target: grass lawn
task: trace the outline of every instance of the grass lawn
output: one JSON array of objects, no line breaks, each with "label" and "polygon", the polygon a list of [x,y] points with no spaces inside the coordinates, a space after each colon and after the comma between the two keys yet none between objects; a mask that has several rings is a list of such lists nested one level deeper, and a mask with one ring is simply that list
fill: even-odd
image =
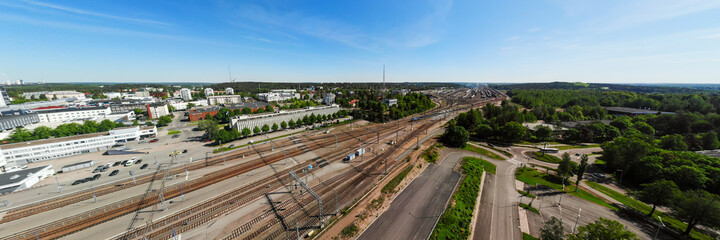
[{"label": "grass lawn", "polygon": [[453,194],[453,200],[451,204],[442,215],[438,221],[436,226],[429,239],[468,239],[470,232],[470,222],[473,215],[474,209],[478,194],[481,178],[482,168],[480,162],[464,158],[462,166],[464,177],[460,186],[457,191]]},{"label": "grass lawn", "polygon": [[560,158],[547,154],[540,152],[533,152],[531,155],[532,158],[541,161],[551,163],[560,163],[562,160]]},{"label": "grass lawn", "polygon": [[[221,147],[213,150],[213,153],[218,153],[235,149],[243,147],[250,145],[251,144],[245,144],[243,145],[235,146],[231,148],[227,147]],[[272,140],[285,137],[292,135],[293,134],[287,134],[283,135],[267,139],[263,139],[258,141],[258,142]],[[297,134],[301,133],[308,130],[304,130],[296,133]]]},{"label": "grass lawn", "polygon": [[181,132],[182,131],[174,130],[170,130],[169,132],[168,130],[168,135],[180,134]]},{"label": "grass lawn", "polygon": [[572,145],[558,146],[557,149],[560,150],[574,149],[589,148],[600,147],[600,144],[593,144],[591,145]]},{"label": "grass lawn", "polygon": [[525,240],[538,240],[538,238],[532,236],[532,235],[525,233],[523,233],[523,235],[522,239]]},{"label": "grass lawn", "polygon": [[471,157],[465,157],[464,156],[463,161],[479,161],[480,165],[484,166],[484,170],[489,173],[494,174],[496,173],[496,166],[492,163],[488,162],[488,161],[477,158]]},{"label": "grass lawn", "polygon": [[[589,186],[618,201],[644,214],[647,214],[651,211],[652,207],[640,201],[634,199],[626,195],[613,190],[606,187],[600,184],[589,181],[585,181]],[[665,223],[667,225],[679,232],[682,232],[686,229],[687,225],[683,222],[672,217],[656,209],[656,210],[653,214],[653,219],[657,219],[657,215],[661,217]],[[714,239],[711,237],[694,230],[691,231],[691,236],[696,239]]]},{"label": "grass lawn", "polygon": [[607,207],[614,210],[618,210],[617,207],[611,205],[599,198],[581,189],[575,192],[575,188],[570,181],[566,181],[566,185],[564,189],[562,187],[562,181],[560,177],[539,172],[531,168],[523,167],[524,168],[519,168],[516,174],[517,179],[530,185],[540,184],[554,189],[559,191],[563,191],[571,195],[582,198],[586,200],[590,201],[602,206]]},{"label": "grass lawn", "polygon": [[506,159],[484,148],[483,148],[468,144],[462,149],[474,152],[488,157],[492,159],[501,160],[506,160]]}]

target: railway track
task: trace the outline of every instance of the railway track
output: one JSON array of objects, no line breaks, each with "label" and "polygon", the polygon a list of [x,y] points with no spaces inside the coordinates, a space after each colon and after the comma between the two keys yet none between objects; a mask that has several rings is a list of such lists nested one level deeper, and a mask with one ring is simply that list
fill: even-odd
[{"label": "railway track", "polygon": [[[139,195],[76,215],[59,220],[20,232],[7,237],[7,239],[57,238],[113,219],[126,214],[155,204],[159,201],[158,194],[152,194],[149,196]],[[205,175],[203,177],[194,179],[186,183],[178,184],[167,187],[163,193],[164,197],[168,199],[179,196],[180,192],[188,193],[237,175],[247,172],[251,170],[283,159],[285,155],[281,152],[276,152],[263,162],[258,162],[258,160],[254,160]],[[317,147],[307,147],[305,150],[294,148],[287,152],[287,156],[296,156],[317,149]],[[338,142],[344,142],[352,139],[352,136],[338,136]],[[334,139],[319,139],[316,141],[328,146],[331,140],[334,144]],[[173,169],[172,175],[177,174],[184,170],[184,166]],[[222,161],[222,158],[211,159],[216,163]],[[202,162],[195,162],[194,166],[206,164]],[[359,132],[365,132],[368,130],[358,129]],[[384,126],[383,131],[389,128]],[[153,180],[149,176],[147,180]],[[236,157],[242,153],[237,153]]]}]

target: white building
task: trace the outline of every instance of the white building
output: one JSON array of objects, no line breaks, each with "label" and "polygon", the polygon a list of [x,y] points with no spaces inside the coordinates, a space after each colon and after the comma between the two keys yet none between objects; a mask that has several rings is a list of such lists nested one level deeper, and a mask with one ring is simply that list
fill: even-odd
[{"label": "white building", "polygon": [[7,107],[11,102],[11,101],[8,94],[7,93],[4,87],[0,87],[0,107]]},{"label": "white building", "polygon": [[171,103],[169,104],[175,108],[175,109],[179,111],[186,110],[189,108],[187,107],[189,103],[193,103],[196,106],[208,106],[208,101],[202,100],[197,100],[199,101],[185,102],[177,102]]},{"label": "white building", "polygon": [[180,90],[181,98],[182,100],[187,101],[191,101],[192,99],[191,90],[186,88],[184,88]]},{"label": "white building", "polygon": [[217,96],[211,96],[207,97],[208,106],[209,105],[223,104],[242,103],[244,98],[240,95],[221,95]]},{"label": "white building", "polygon": [[102,94],[106,96],[110,99],[118,98],[122,98],[124,96],[120,93],[118,92],[106,92]]},{"label": "white building", "polygon": [[111,107],[92,107],[90,108],[68,108],[45,110],[41,110],[37,111],[40,122],[59,122],[81,120],[86,119],[105,118],[106,116],[111,114]]},{"label": "white building", "polygon": [[258,95],[258,99],[262,101],[268,102],[283,101],[295,98],[299,99],[300,98],[300,94],[295,92],[297,91],[293,89],[279,89],[277,90],[272,90],[271,92],[267,93],[259,93]]},{"label": "white building", "polygon": [[2,194],[20,191],[28,189],[40,181],[48,177],[53,175],[55,172],[52,165],[43,166],[34,168],[18,170],[18,171],[7,172],[0,174],[0,194]]},{"label": "white building", "polygon": [[146,98],[150,97],[150,95],[149,91],[137,91],[133,93],[134,98],[135,97],[142,98]]},{"label": "white building", "polygon": [[214,90],[211,88],[205,88],[204,91],[204,93],[206,97],[213,96],[214,94]]},{"label": "white building", "polygon": [[335,94],[331,93],[326,93],[323,100],[323,103],[327,105],[331,105],[335,100]]},{"label": "white building", "polygon": [[24,98],[29,99],[33,97],[39,100],[41,94],[42,96],[43,94],[49,99],[54,99],[52,98],[61,99],[72,98],[81,99],[85,99],[85,97],[84,93],[82,93],[75,91],[52,91],[50,92],[45,91],[41,92],[33,92],[21,93]]},{"label": "white building", "polygon": [[78,135],[58,138],[46,139],[24,142],[0,145],[0,153],[10,166],[15,166],[24,165],[31,162],[35,162],[92,152],[106,150],[117,143],[136,140],[142,137],[152,136],[157,134],[157,127],[142,127],[136,126],[132,127],[119,128],[106,132]]},{"label": "white building", "polygon": [[164,103],[158,103],[156,104],[150,104],[146,105],[146,109],[150,118],[153,119],[158,118],[164,116],[170,115],[170,112],[168,108],[168,105]]},{"label": "white building", "polygon": [[271,126],[275,123],[279,125],[284,121],[288,122],[291,120],[296,121],[307,115],[315,114],[316,115],[329,115],[338,112],[340,109],[338,105],[330,105],[332,106],[314,107],[310,107],[306,109],[287,111],[280,111],[279,113],[275,113],[252,115],[242,115],[231,119],[231,125],[239,131],[246,127],[252,130],[255,127],[261,127],[265,124]]},{"label": "white building", "polygon": [[234,93],[234,89],[229,87],[225,89],[225,93],[229,95],[233,95]]}]

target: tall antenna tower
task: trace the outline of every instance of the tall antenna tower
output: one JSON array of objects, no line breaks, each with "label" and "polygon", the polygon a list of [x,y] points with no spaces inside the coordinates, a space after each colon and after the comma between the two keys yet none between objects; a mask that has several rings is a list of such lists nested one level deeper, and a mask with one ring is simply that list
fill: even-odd
[{"label": "tall antenna tower", "polygon": [[228,70],[230,82],[233,83],[235,82],[235,79],[233,79],[231,74],[230,67],[228,64]]},{"label": "tall antenna tower", "polygon": [[383,64],[383,91],[387,91],[387,89],[385,85],[385,64]]}]

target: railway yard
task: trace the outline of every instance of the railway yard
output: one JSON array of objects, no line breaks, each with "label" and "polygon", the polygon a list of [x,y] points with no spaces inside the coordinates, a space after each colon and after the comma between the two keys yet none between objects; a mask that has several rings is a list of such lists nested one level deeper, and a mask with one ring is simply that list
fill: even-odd
[{"label": "railway yard", "polygon": [[[259,138],[240,148],[227,152],[194,159],[173,155],[155,163],[147,159],[148,169],[133,176],[125,175],[90,188],[76,188],[61,194],[41,194],[38,188],[3,196],[17,203],[3,209],[0,215],[0,235],[4,239],[171,239],[176,236],[185,239],[293,239],[319,231],[342,210],[352,205],[377,182],[401,165],[403,154],[414,149],[421,139],[441,129],[443,124],[461,110],[503,100],[503,95],[493,90],[483,89],[459,89],[424,93],[431,96],[438,106],[430,111],[383,124],[360,122],[316,130],[299,131],[273,140]],[[358,151],[356,158],[348,160],[346,155]],[[246,139],[237,141],[236,146],[248,143]]]}]

